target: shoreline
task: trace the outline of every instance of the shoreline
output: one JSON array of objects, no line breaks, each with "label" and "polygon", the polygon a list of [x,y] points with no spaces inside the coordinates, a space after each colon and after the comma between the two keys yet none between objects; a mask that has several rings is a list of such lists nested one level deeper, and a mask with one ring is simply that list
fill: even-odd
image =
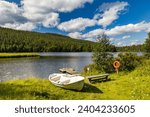
[{"label": "shoreline", "polygon": [[146,60],[143,65],[140,66],[133,71],[131,72],[120,72],[119,74],[113,73],[108,77],[112,80],[105,82],[100,82],[92,84],[87,83],[89,82],[85,78],[85,83],[84,88],[80,91],[76,91],[63,89],[59,87],[57,87],[50,83],[51,82],[47,79],[33,78],[29,78],[17,80],[13,80],[2,82],[0,82],[0,99],[5,100],[57,100],[149,100],[150,98],[150,91],[148,87],[149,87],[150,81],[150,75],[149,70],[150,72],[150,66],[147,65],[150,63],[150,60]]},{"label": "shoreline", "polygon": [[26,53],[0,53],[0,59],[3,58],[17,58],[30,57],[40,57],[40,54],[36,53],[30,53],[24,52]]},{"label": "shoreline", "polygon": [[[150,81],[150,59],[144,59],[142,63],[142,64],[137,67],[132,71],[129,72],[125,71],[119,72],[119,74],[114,73],[110,74],[109,78],[111,79],[110,81],[102,82],[98,82],[93,84],[89,84],[86,78],[84,88],[80,91],[76,91],[63,89],[59,87],[57,87],[50,83],[51,82],[47,79],[36,78],[30,78],[14,80],[10,80],[2,82],[0,82],[0,99],[3,100],[150,100],[150,91],[148,87],[149,87]],[[84,77],[88,76],[88,74],[81,73]],[[93,75],[97,72],[96,71],[92,71],[92,75]]]}]

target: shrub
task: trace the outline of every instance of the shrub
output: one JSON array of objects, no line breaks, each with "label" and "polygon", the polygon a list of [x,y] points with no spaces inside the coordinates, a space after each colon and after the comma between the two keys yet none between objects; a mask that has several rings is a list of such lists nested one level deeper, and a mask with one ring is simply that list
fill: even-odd
[{"label": "shrub", "polygon": [[104,35],[99,36],[97,40],[99,41],[97,42],[98,44],[96,48],[95,49],[93,56],[93,60],[96,65],[97,69],[103,72],[109,72],[107,73],[114,71],[112,64],[113,60],[113,54],[109,52],[112,52],[112,50],[114,51],[116,50],[114,46],[110,44],[109,37],[108,39],[107,35],[103,34]]},{"label": "shrub", "polygon": [[117,60],[119,60],[121,63],[120,70],[123,71],[131,71],[135,69],[136,67],[142,63],[142,59],[139,55],[138,57],[137,54],[127,53],[121,53],[120,55],[119,53]]},{"label": "shrub", "polygon": [[104,72],[110,73],[110,72],[114,71],[113,64],[112,66],[113,60],[113,54],[106,52],[103,52],[99,53],[95,53],[94,52],[93,57],[94,55],[93,60],[96,65],[96,68],[101,71]]}]

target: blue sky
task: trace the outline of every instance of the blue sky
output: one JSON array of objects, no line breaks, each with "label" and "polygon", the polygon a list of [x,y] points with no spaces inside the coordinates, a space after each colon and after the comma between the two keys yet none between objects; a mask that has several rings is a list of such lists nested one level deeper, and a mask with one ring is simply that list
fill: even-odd
[{"label": "blue sky", "polygon": [[52,33],[56,33],[69,36],[73,38],[85,40],[95,41],[98,35],[105,33],[110,37],[110,41],[115,45],[118,46],[135,45],[144,43],[148,32],[150,32],[150,0],[120,0],[122,1],[114,0],[42,0],[0,0],[0,17],[0,26],[14,29],[21,30],[35,31],[44,33],[47,32]]}]

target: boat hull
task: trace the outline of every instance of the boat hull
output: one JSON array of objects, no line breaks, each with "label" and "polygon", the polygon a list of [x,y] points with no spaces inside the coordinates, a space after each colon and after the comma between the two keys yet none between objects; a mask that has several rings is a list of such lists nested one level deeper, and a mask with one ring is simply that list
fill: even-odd
[{"label": "boat hull", "polygon": [[[66,82],[68,80],[70,80],[70,82],[66,83],[65,81],[61,82],[61,76],[60,79],[56,78],[59,80],[55,80],[54,82],[53,77],[50,77],[54,75],[50,75],[49,78],[50,82],[56,86],[66,89],[75,90],[81,91],[83,89],[84,83],[84,77],[77,81],[71,82],[71,80],[73,80],[74,77],[75,79],[75,75],[73,78],[66,78]],[[81,77],[82,76],[77,76],[77,77]]]}]

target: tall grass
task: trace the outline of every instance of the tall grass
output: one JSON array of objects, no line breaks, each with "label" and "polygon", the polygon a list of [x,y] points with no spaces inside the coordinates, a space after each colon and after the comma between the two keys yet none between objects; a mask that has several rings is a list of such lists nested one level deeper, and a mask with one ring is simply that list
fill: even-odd
[{"label": "tall grass", "polygon": [[0,58],[15,58],[28,57],[39,57],[40,55],[36,53],[0,53]]}]

